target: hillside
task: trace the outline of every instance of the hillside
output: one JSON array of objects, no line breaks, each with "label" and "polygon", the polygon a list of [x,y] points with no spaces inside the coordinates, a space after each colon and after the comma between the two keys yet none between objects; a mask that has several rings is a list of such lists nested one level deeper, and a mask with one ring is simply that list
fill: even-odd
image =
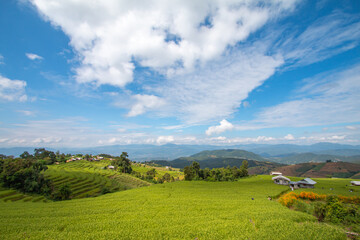
[{"label": "hillside", "polygon": [[327,160],[338,161],[351,162],[356,163],[360,163],[360,155],[354,156],[341,156],[324,154],[306,153],[302,153],[298,154],[295,154],[287,156],[269,158],[273,161],[274,161],[285,164],[293,164],[311,162],[326,162]]},{"label": "hillside", "polygon": [[276,169],[276,170],[281,172],[287,176],[310,177],[314,177],[321,178],[329,177],[352,178],[360,178],[359,174],[360,172],[360,164],[349,163],[345,162],[331,162],[327,163],[305,163],[293,165],[283,166]]},{"label": "hillside", "polygon": [[[332,225],[320,223],[312,215],[290,210],[275,201],[269,201],[266,197],[277,195],[289,187],[273,184],[270,176],[259,176],[240,180],[236,182],[208,182],[200,181],[190,182],[184,181],[162,184],[109,194],[96,198],[79,199],[68,201],[44,203],[20,202],[0,202],[0,217],[3,221],[0,225],[0,232],[3,239],[125,239],[272,239],[275,235],[277,239],[346,239],[345,230]],[[344,194],[350,194],[346,188],[343,182]],[[317,184],[322,187],[320,179]]]},{"label": "hillside", "polygon": [[[133,175],[121,173],[117,171],[103,168],[111,164],[111,160],[103,160],[96,162],[91,162],[84,160],[73,161],[73,162],[58,164],[60,165],[49,165],[47,170],[43,173],[47,179],[51,180],[55,191],[65,184],[69,185],[71,192],[70,198],[75,199],[101,196],[106,189],[106,193],[110,192],[114,192],[127,190],[152,185],[148,182],[136,177]],[[6,201],[40,202],[38,201],[47,202],[52,201],[44,196],[36,194],[22,193],[13,189],[0,188],[0,201]],[[177,169],[173,169],[170,171],[169,169],[157,167],[156,169],[155,178],[157,179],[161,178],[166,173],[170,174],[175,180],[183,180],[183,174]],[[136,163],[131,166],[133,170],[145,176],[147,171],[148,171],[154,168],[143,164]]]},{"label": "hillside", "polygon": [[203,160],[201,159],[216,158],[238,158],[250,160],[265,161],[267,160],[264,158],[252,152],[247,151],[243,150],[233,149],[224,149],[222,150],[203,151],[193,155],[191,157],[196,159],[199,161]]}]

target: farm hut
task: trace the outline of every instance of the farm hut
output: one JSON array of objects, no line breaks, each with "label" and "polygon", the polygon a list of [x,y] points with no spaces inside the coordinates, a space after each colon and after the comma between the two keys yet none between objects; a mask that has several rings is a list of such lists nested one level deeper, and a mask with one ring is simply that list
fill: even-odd
[{"label": "farm hut", "polygon": [[289,185],[290,187],[295,189],[300,188],[314,188],[314,186],[316,183],[316,182],[309,178],[306,178],[296,182],[290,181]]},{"label": "farm hut", "polygon": [[275,184],[285,185],[289,185],[290,181],[290,179],[285,177],[281,175],[277,176],[276,176],[271,179],[273,180]]},{"label": "farm hut", "polygon": [[108,169],[114,169],[114,166],[110,165],[109,164]]},{"label": "farm hut", "polygon": [[272,175],[279,176],[283,174],[280,172],[271,172],[270,175]]},{"label": "farm hut", "polygon": [[351,181],[351,184],[354,186],[360,186],[360,181]]}]

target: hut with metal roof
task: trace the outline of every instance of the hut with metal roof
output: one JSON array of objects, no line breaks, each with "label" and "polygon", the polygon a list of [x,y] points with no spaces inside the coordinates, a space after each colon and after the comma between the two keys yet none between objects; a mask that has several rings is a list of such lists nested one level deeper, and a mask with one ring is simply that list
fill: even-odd
[{"label": "hut with metal roof", "polygon": [[351,184],[354,186],[360,186],[360,181],[351,181]]},{"label": "hut with metal roof", "polygon": [[285,185],[289,185],[289,184],[291,180],[288,178],[281,175],[277,176],[276,176],[271,179],[273,180],[275,184]]},{"label": "hut with metal roof", "polygon": [[292,181],[289,182],[289,186],[294,189],[301,188],[314,188],[314,186],[316,183],[316,182],[309,178],[306,178],[296,182]]}]

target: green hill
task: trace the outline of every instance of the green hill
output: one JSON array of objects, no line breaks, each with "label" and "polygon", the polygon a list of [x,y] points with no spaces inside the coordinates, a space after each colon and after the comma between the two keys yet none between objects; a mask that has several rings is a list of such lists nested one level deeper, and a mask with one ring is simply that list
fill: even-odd
[{"label": "green hill", "polygon": [[194,161],[199,162],[202,169],[207,168],[221,168],[230,166],[231,167],[235,166],[239,168],[244,160],[248,160],[249,170],[249,174],[268,174],[272,170],[279,167],[283,166],[283,164],[276,163],[268,161],[260,156],[256,154],[247,151],[234,149],[227,149],[225,150],[203,151],[199,153],[193,155],[189,157],[182,157],[171,161],[159,160],[154,160],[150,162],[163,166],[169,166],[177,168],[183,168],[190,165]]},{"label": "green hill", "polygon": [[[162,184],[104,195],[96,198],[89,198],[66,201],[45,203],[19,202],[0,202],[0,217],[2,221],[0,228],[2,239],[148,239],[294,239],[347,239],[345,231],[334,225],[320,223],[312,215],[290,210],[275,201],[269,201],[266,197],[277,195],[289,187],[273,184],[270,176],[259,176],[240,180],[236,182],[210,182],[200,181],[190,182],[184,181]],[[354,192],[344,191],[345,194],[359,194]],[[317,180],[320,189],[322,185],[321,180]],[[341,188],[345,188],[342,183]]]},{"label": "green hill", "polygon": [[198,153],[191,156],[189,157],[196,158],[199,162],[203,159],[214,158],[240,158],[250,160],[263,161],[267,161],[264,158],[254,153],[243,150],[233,149],[225,149],[223,150],[203,151]]}]

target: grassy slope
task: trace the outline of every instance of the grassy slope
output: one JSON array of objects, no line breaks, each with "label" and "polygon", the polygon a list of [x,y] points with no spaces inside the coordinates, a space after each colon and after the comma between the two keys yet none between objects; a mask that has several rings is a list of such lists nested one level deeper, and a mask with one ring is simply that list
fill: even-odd
[{"label": "grassy slope", "polygon": [[0,218],[2,222],[0,226],[0,234],[3,239],[103,239],[208,239],[346,239],[346,235],[339,228],[324,224],[319,224],[314,217],[307,214],[290,210],[276,202],[267,200],[267,196],[277,194],[288,187],[272,184],[270,176],[258,176],[234,182],[176,182],[108,194],[97,198],[90,198],[59,202],[45,203],[18,202],[8,203],[0,202]]},{"label": "grassy slope", "polygon": [[[48,170],[44,172],[46,178],[51,179],[54,185],[55,190],[64,184],[69,184],[71,191],[72,191],[71,198],[74,199],[97,196],[101,194],[101,190],[105,187],[112,191],[118,191],[151,185],[150,183],[134,177],[128,174],[122,174],[112,170],[104,170],[102,167],[109,165],[111,161],[91,162],[83,160],[59,165],[51,165]],[[0,189],[0,201],[29,201],[40,202],[38,201],[46,202],[51,201],[40,195],[32,194],[23,194],[15,190],[9,189]]]}]

